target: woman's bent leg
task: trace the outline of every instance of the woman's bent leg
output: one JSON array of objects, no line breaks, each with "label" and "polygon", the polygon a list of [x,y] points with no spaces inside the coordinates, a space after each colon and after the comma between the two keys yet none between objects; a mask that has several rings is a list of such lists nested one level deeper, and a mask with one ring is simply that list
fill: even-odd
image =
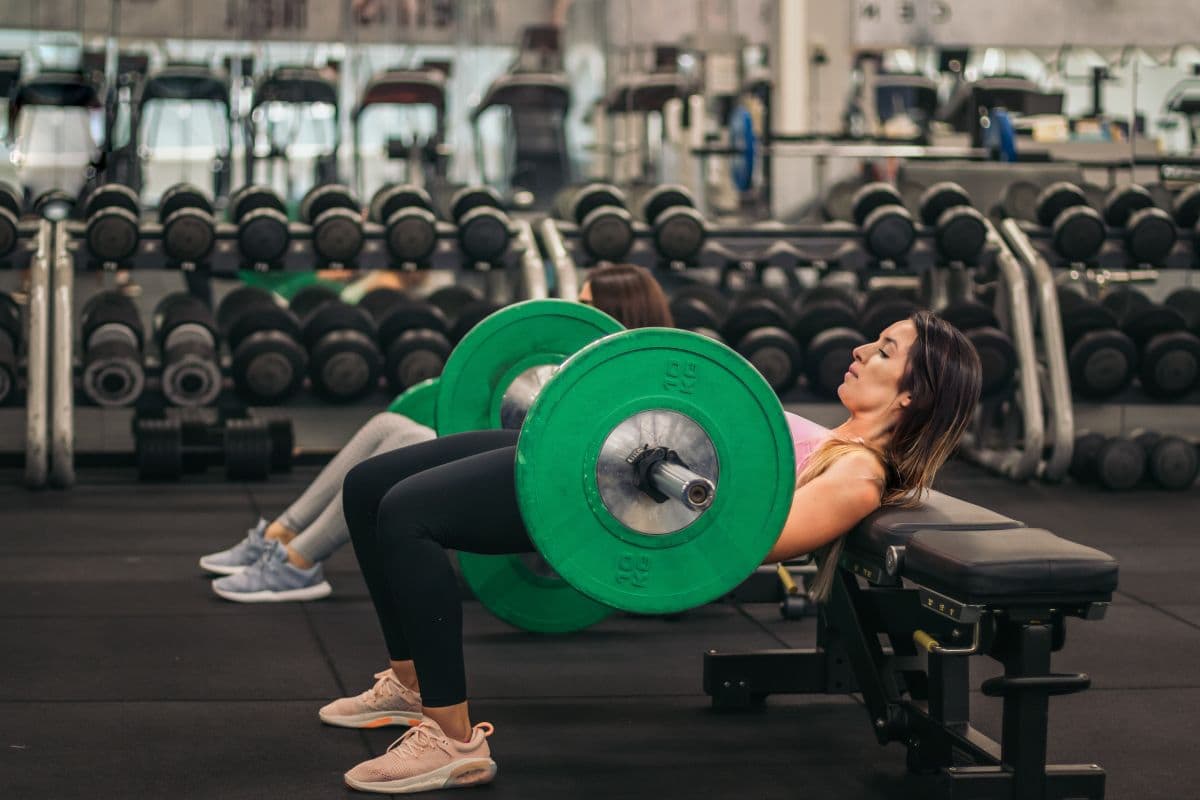
[{"label": "woman's bent leg", "polygon": [[[378,516],[382,499],[396,484],[423,471],[463,458],[496,449],[514,447],[519,433],[514,431],[497,430],[457,434],[414,445],[370,458],[351,469],[347,475],[343,490],[343,511],[356,555],[375,608],[392,660],[405,661],[411,658],[400,619],[396,614],[388,580],[388,572],[376,533]],[[394,577],[399,581],[409,577],[405,571]],[[435,501],[430,497],[427,504],[432,505]],[[511,459],[508,472],[512,472]]]}]

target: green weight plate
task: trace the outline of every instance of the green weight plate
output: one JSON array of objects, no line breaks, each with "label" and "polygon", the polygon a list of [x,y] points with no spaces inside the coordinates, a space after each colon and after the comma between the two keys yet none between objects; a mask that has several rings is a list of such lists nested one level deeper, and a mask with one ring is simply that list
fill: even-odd
[{"label": "green weight plate", "polygon": [[389,412],[401,414],[422,425],[436,429],[436,408],[439,378],[429,378],[410,387],[397,397],[393,401],[387,408]]},{"label": "green weight plate", "polygon": [[454,348],[440,377],[436,416],[439,435],[500,427],[500,405],[505,390],[524,371],[540,365],[557,365],[584,346],[604,336],[622,330],[621,325],[608,315],[591,307],[571,301],[546,299],[528,301],[511,305],[489,316],[473,328]]},{"label": "green weight plate", "polygon": [[558,577],[543,562],[542,569],[535,568],[537,556],[492,556],[459,552],[458,557],[461,574],[479,601],[497,617],[523,630],[541,633],[568,633],[584,629],[600,622],[612,614],[614,610],[582,594]]},{"label": "green weight plate", "polygon": [[[517,453],[517,491],[523,518],[536,546],[549,564],[571,585],[604,605],[639,613],[673,613],[709,602],[733,589],[760,564],[776,540],[790,510],[795,480],[793,445],[780,402],[752,365],[727,347],[696,333],[650,328],[610,336],[582,349],[568,360],[535,399],[521,432]],[[674,501],[657,504],[629,484],[625,454],[643,443],[678,450],[681,460],[715,482],[715,495],[708,510],[693,513]],[[631,428],[630,421],[637,414],[643,425]]]}]

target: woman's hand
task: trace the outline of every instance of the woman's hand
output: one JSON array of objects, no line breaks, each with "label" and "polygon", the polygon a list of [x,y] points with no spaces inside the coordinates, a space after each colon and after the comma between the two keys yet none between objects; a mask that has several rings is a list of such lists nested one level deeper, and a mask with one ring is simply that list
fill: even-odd
[{"label": "woman's hand", "polygon": [[836,459],[824,472],[795,491],[790,511],[782,533],[763,563],[785,561],[816,550],[851,530],[855,525],[879,507],[885,478],[883,467],[874,456],[866,452],[854,452]]}]

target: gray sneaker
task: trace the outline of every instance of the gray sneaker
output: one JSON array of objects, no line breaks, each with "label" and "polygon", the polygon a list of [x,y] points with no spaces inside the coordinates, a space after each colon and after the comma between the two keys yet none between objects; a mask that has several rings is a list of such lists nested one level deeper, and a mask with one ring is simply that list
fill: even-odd
[{"label": "gray sneaker", "polygon": [[279,541],[271,541],[259,560],[242,572],[215,580],[212,585],[214,592],[219,596],[230,601],[248,603],[304,601],[320,599],[329,596],[331,592],[330,584],[324,579],[322,566],[318,563],[306,571],[287,563],[287,550]]},{"label": "gray sneaker", "polygon": [[223,551],[203,556],[199,561],[199,565],[207,571],[222,575],[233,575],[239,573],[259,560],[269,543],[265,540],[264,535],[269,523],[261,518],[254,528],[249,529],[245,538],[233,547]]}]

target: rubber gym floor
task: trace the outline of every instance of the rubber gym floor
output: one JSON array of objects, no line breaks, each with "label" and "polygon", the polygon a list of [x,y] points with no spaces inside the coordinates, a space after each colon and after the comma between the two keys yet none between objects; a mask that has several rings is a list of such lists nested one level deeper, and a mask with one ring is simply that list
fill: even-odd
[{"label": "rubber gym floor", "polygon": [[[354,795],[340,779],[345,769],[385,750],[398,728],[361,732],[321,726],[315,712],[326,700],[368,687],[385,656],[370,604],[348,547],[327,565],[335,595],[322,603],[239,606],[216,599],[195,563],[199,554],[231,544],[259,514],[277,513],[315,472],[304,468],[265,484],[226,484],[213,477],[168,486],[136,484],[130,470],[84,470],[72,491],[31,493],[20,487],[18,471],[0,471],[0,798],[323,798]],[[489,798],[875,798],[926,797],[923,780],[906,776],[902,748],[877,746],[861,704],[852,696],[772,697],[762,712],[715,715],[701,689],[701,655],[705,649],[753,649],[811,645],[814,621],[783,621],[771,605],[714,604],[672,620],[618,616],[577,636],[543,637],[511,630],[472,602],[466,606],[466,646],[473,716],[497,725],[491,742],[501,770],[494,785],[470,791]],[[1056,657],[1055,670],[1090,672],[1093,689],[1051,702],[1050,759],[1059,763],[1098,763],[1108,771],[1108,799],[1195,798],[1200,779],[1200,683],[1199,492],[1106,494],[1070,486],[1015,485],[962,464],[951,464],[939,482],[942,490],[1111,553],[1121,560],[1120,590],[1103,622],[1070,621],[1066,649]],[[999,702],[974,694],[973,714],[982,730],[999,738]],[[974,658],[973,686],[999,670],[994,661]]]}]

